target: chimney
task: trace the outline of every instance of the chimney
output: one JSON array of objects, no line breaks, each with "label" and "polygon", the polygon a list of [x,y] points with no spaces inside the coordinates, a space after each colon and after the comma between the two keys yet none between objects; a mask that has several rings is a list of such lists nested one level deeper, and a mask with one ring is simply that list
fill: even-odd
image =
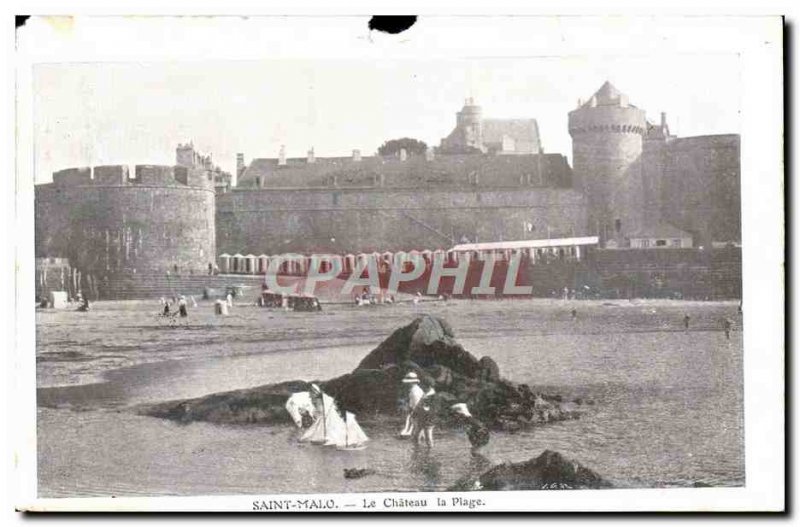
[{"label": "chimney", "polygon": [[315,154],[313,146],[308,152],[307,155],[307,164],[311,164],[315,163]]},{"label": "chimney", "polygon": [[665,130],[666,128],[667,123],[666,118],[666,112],[661,112],[661,126],[662,130]]},{"label": "chimney", "polygon": [[279,153],[278,165],[280,166],[284,166],[287,164],[286,161],[285,145],[281,145],[281,147]]},{"label": "chimney", "polygon": [[245,167],[244,158],[244,154],[242,153],[237,153],[236,156],[236,172],[237,176],[240,175],[244,171]]},{"label": "chimney", "polygon": [[352,152],[352,160],[355,162],[360,162],[361,160],[361,151],[355,148]]},{"label": "chimney", "polygon": [[400,160],[404,162],[407,160],[407,152],[405,148],[401,148],[400,153]]},{"label": "chimney", "polygon": [[582,106],[583,102],[581,98],[578,98],[577,103],[577,107],[580,108]]},{"label": "chimney", "polygon": [[434,149],[430,147],[426,149],[425,155],[426,161],[433,161],[435,157]]}]

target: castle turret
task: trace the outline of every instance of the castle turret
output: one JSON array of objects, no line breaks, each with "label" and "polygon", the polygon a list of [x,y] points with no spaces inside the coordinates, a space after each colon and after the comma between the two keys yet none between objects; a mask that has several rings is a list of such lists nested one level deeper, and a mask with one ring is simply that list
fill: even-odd
[{"label": "castle turret", "polygon": [[195,168],[198,156],[197,156],[192,142],[184,144],[179,144],[176,149],[176,165],[190,168]]},{"label": "castle turret", "polygon": [[569,114],[569,132],[573,141],[573,175],[576,186],[586,194],[588,205],[588,226],[589,232],[598,234],[603,241],[614,240],[619,244],[624,243],[625,235],[639,229],[644,221],[642,172],[641,163],[643,136],[646,132],[645,112],[629,104],[628,98],[607,81],[591,98]]},{"label": "castle turret", "polygon": [[462,145],[468,147],[483,149],[482,124],[482,111],[481,107],[475,104],[473,98],[469,97],[465,102],[465,104],[461,111],[457,113],[457,129],[460,129],[462,133]]}]

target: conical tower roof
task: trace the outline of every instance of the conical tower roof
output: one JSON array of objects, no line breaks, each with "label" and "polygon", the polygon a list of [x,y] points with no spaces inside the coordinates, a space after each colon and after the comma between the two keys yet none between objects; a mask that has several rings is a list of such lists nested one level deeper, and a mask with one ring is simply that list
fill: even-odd
[{"label": "conical tower roof", "polygon": [[607,80],[582,107],[587,108],[597,106],[632,106],[627,103],[628,99],[627,95],[622,93]]}]

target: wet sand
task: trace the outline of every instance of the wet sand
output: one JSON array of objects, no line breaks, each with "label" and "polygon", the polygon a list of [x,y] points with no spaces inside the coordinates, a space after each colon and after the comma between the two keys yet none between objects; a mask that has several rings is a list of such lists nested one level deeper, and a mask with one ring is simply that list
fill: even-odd
[{"label": "wet sand", "polygon": [[[186,426],[134,415],[129,409],[136,404],[196,396],[299,378],[329,378],[350,370],[389,333],[423,311],[447,319],[453,326],[458,340],[476,356],[492,355],[506,378],[596,400],[595,408],[583,419],[516,434],[495,434],[483,454],[492,462],[525,460],[548,448],[561,451],[622,486],[740,485],[744,483],[741,324],[735,303],[509,300],[501,301],[457,301],[370,307],[328,306],[322,313],[289,313],[239,305],[228,318],[215,317],[210,302],[191,310],[188,325],[172,327],[157,315],[156,302],[98,302],[91,313],[37,312],[37,354],[40,482],[42,495],[194,494],[443,489],[481,460],[470,458],[468,442],[459,431],[442,432],[433,452],[421,453],[393,437],[394,422],[364,425],[372,440],[367,450],[347,455],[298,445],[293,431],[284,427],[230,427],[198,423]],[[361,466],[379,467],[378,474],[359,480],[343,480],[342,469]],[[724,338],[721,319],[727,315],[737,322],[731,341]],[[683,315],[691,315],[690,330],[683,329]]]}]

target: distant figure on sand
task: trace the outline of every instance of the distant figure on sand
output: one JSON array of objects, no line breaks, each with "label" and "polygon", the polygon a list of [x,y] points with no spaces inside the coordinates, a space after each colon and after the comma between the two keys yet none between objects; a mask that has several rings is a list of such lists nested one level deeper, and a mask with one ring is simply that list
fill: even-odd
[{"label": "distant figure on sand", "polygon": [[574,307],[571,311],[571,317],[573,320],[577,318],[577,311]]},{"label": "distant figure on sand", "polygon": [[689,328],[690,323],[690,319],[691,317],[687,314],[686,314],[683,319],[684,324],[684,328],[688,330]]},{"label": "distant figure on sand", "polygon": [[84,296],[81,303],[78,308],[78,311],[83,312],[88,312],[90,309],[88,297]]},{"label": "distant figure on sand", "polygon": [[179,315],[184,318],[188,316],[187,303],[185,296],[181,295],[178,302]]},{"label": "distant figure on sand", "polygon": [[169,300],[165,299],[162,298],[162,305],[163,303],[162,314],[164,316],[170,316],[170,307]]},{"label": "distant figure on sand", "polygon": [[228,293],[226,299],[226,300],[228,307],[233,307],[233,302],[231,293]]},{"label": "distant figure on sand", "polygon": [[730,339],[730,334],[732,329],[733,323],[731,319],[726,317],[723,321],[725,335],[728,340]]},{"label": "distant figure on sand", "polygon": [[226,302],[220,299],[217,299],[215,303],[215,314],[220,315],[228,315],[228,306]]}]

